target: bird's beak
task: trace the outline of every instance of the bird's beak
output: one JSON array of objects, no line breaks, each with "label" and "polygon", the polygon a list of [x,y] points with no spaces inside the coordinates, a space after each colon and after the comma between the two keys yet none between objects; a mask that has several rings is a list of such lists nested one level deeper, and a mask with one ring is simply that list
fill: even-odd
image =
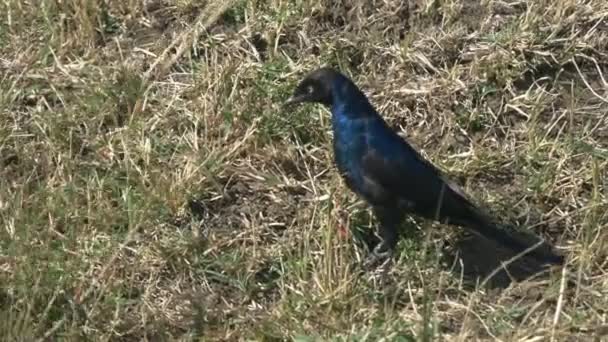
[{"label": "bird's beak", "polygon": [[287,99],[284,103],[284,106],[289,106],[301,103],[302,102],[305,100],[303,96],[291,96],[291,97]]}]

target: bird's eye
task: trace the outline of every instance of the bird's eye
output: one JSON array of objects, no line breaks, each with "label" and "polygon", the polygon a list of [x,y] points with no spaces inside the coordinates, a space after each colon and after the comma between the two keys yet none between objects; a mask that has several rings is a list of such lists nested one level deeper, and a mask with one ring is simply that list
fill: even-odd
[{"label": "bird's eye", "polygon": [[306,87],[306,91],[308,94],[312,94],[314,91],[314,87],[311,85],[310,85]]}]

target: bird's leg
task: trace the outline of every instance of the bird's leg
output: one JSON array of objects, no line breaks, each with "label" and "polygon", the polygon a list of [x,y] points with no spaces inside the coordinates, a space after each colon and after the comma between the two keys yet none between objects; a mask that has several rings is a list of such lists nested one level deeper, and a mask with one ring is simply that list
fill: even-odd
[{"label": "bird's leg", "polygon": [[381,222],[379,226],[379,233],[381,240],[378,244],[374,249],[374,253],[380,255],[390,255],[394,249],[396,245],[398,240],[398,236],[397,227],[394,225]]},{"label": "bird's leg", "polygon": [[369,265],[375,264],[380,261],[385,261],[391,257],[399,238],[398,229],[398,225],[401,219],[401,216],[398,210],[391,210],[390,208],[376,207],[373,210],[375,215],[379,222],[379,236],[381,240],[373,250],[371,254],[366,260],[366,264]]}]

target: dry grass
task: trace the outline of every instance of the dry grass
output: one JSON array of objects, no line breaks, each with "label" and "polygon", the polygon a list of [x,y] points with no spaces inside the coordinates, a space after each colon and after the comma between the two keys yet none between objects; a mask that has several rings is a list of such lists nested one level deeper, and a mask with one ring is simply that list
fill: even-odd
[{"label": "dry grass", "polygon": [[[608,147],[608,2],[603,0],[477,1],[466,0],[356,1],[163,1],[6,0],[0,5],[0,334],[9,340],[199,340],[379,340],[592,340],[608,333],[607,187]],[[400,127],[410,141],[504,220],[520,224],[552,241],[568,255],[568,266],[528,280],[510,283],[504,271],[483,286],[470,277],[490,274],[485,255],[467,249],[467,239],[449,227],[409,222],[410,234],[400,242],[397,260],[386,274],[360,272],[360,263],[367,250],[352,237],[374,225],[367,211],[341,183],[332,164],[327,110],[312,105],[288,113],[280,106],[303,74],[328,63],[351,75],[395,127]],[[454,266],[443,257],[459,249],[464,258]],[[348,224],[354,234],[343,236],[339,228]]]}]

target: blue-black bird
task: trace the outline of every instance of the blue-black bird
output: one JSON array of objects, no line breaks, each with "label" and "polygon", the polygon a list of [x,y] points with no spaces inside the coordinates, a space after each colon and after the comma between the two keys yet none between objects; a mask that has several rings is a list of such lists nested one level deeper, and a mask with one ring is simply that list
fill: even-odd
[{"label": "blue-black bird", "polygon": [[[307,102],[323,104],[331,110],[332,118],[334,161],[347,186],[366,201],[379,222],[379,233],[381,241],[374,249],[372,258],[384,258],[391,254],[398,241],[398,226],[408,212],[422,217],[464,227],[518,253],[522,252],[537,244],[519,236],[513,231],[505,230],[487,214],[471,202],[456,185],[446,180],[439,170],[426,160],[405,140],[390,128],[359,88],[346,76],[335,69],[324,67],[311,72],[302,80],[286,103],[290,105]],[[541,242],[530,254],[543,263],[562,264],[565,257],[555,253],[547,243]]]}]

